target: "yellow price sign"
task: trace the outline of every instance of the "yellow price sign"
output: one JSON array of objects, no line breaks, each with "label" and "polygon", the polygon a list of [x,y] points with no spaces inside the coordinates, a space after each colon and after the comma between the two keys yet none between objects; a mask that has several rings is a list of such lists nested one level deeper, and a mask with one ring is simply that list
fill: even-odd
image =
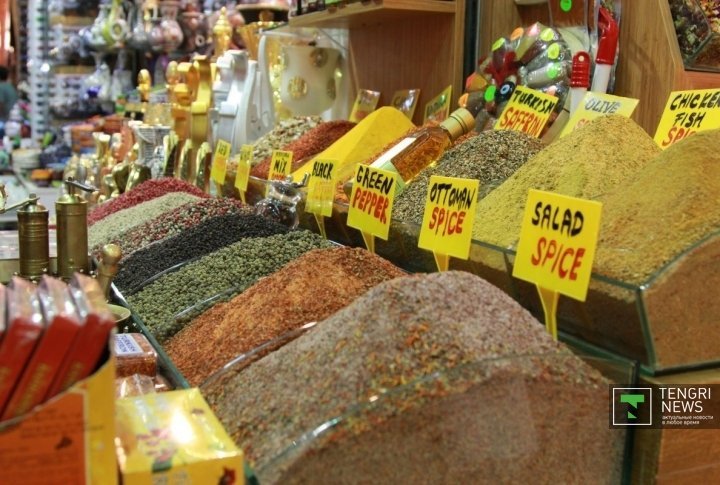
[{"label": "yellow price sign", "polygon": [[558,98],[523,86],[517,86],[513,92],[508,103],[494,126],[494,130],[503,130],[520,131],[536,138],[540,137],[557,103]]},{"label": "yellow price sign", "polygon": [[560,134],[560,138],[583,126],[593,120],[600,117],[614,114],[623,116],[629,118],[634,111],[639,101],[638,99],[622,97],[603,93],[587,92],[581,101],[577,109],[570,118]]},{"label": "yellow price sign", "polygon": [[218,140],[213,159],[211,169],[211,179],[219,185],[223,185],[225,180],[227,164],[231,151],[231,145],[224,140]]},{"label": "yellow price sign", "polygon": [[397,180],[395,173],[381,169],[359,164],[356,169],[350,200],[347,225],[360,230],[370,251],[374,251],[374,236],[379,237],[384,240],[388,239],[389,230]]},{"label": "yellow price sign", "polygon": [[449,256],[465,259],[469,257],[479,184],[479,180],[435,176],[431,176],[429,183],[424,214],[418,244],[420,248],[432,251],[435,255],[438,268],[443,271],[448,269]]},{"label": "yellow price sign", "polygon": [[705,90],[692,90],[671,92],[654,137],[655,142],[663,149],[697,132],[720,128],[720,89],[707,89]]},{"label": "yellow price sign", "polygon": [[293,156],[293,152],[278,150],[274,150],[272,155],[270,171],[268,181],[277,180],[284,180],[291,172],[291,168]]},{"label": "yellow price sign", "polygon": [[513,272],[514,277],[536,284],[542,300],[548,329],[555,338],[557,337],[556,321],[557,295],[562,294],[581,301],[585,300],[590,279],[599,231],[602,203],[531,189],[529,193],[525,209]]},{"label": "yellow price sign", "polygon": [[425,104],[424,115],[424,119],[423,123],[427,123],[429,121],[441,122],[448,117],[451,103],[452,91],[452,85],[449,85],[437,96]]},{"label": "yellow price sign", "polygon": [[306,206],[306,211],[329,218],[332,214],[333,203],[335,194],[337,170],[337,160],[325,160],[319,159],[314,161],[308,184]]},{"label": "yellow price sign", "polygon": [[238,156],[238,160],[234,185],[240,193],[242,199],[245,203],[245,195],[248,185],[250,172],[253,160],[253,145],[243,144]]}]

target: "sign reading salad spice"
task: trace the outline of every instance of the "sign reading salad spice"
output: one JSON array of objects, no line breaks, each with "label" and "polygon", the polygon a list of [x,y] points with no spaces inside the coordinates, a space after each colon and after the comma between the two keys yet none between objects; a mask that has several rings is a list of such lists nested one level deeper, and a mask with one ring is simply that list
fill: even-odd
[{"label": "sign reading salad spice", "polygon": [[314,161],[308,184],[306,206],[306,211],[320,216],[329,217],[332,215],[332,211],[336,185],[337,165],[337,160],[318,159]]},{"label": "sign reading salad spice", "polygon": [[374,244],[372,238],[376,236],[387,241],[396,186],[396,173],[360,164],[356,168],[350,200],[347,225],[359,229],[362,233],[369,250],[374,251]]},{"label": "sign reading salad spice", "polygon": [[244,144],[241,148],[238,158],[235,181],[234,185],[240,193],[242,201],[245,202],[245,194],[247,190],[249,180],[249,176],[253,159],[253,145]]},{"label": "sign reading salad spice", "polygon": [[418,244],[420,248],[431,250],[434,254],[440,271],[448,270],[449,256],[465,259],[469,257],[479,184],[478,180],[436,176],[432,176],[429,183],[424,214]]},{"label": "sign reading salad spice", "polygon": [[494,126],[494,130],[503,130],[520,131],[534,137],[539,138],[553,111],[559,98],[522,86],[517,86],[511,96],[510,100]]},{"label": "sign reading salad spice", "polygon": [[272,155],[270,171],[268,179],[269,181],[276,180],[283,180],[290,174],[293,156],[293,152],[278,150],[274,150]]},{"label": "sign reading salad spice", "polygon": [[220,185],[224,184],[226,174],[227,162],[230,156],[231,146],[229,143],[224,140],[218,140],[211,167],[211,179]]},{"label": "sign reading salad spice", "polygon": [[654,137],[655,142],[663,149],[697,132],[713,129],[720,128],[720,89],[708,89],[704,90],[673,91],[670,95]]},{"label": "sign reading salad spice", "polygon": [[543,304],[547,326],[550,333],[557,339],[556,315],[558,295],[562,294],[581,301],[585,300],[590,279],[599,230],[602,203],[531,189],[528,196],[513,271],[514,277],[536,284]]},{"label": "sign reading salad spice", "polygon": [[603,93],[587,92],[577,109],[570,118],[560,134],[561,138],[562,137],[583,126],[593,120],[600,117],[614,114],[623,116],[629,118],[634,111],[639,101],[638,99],[622,97]]}]

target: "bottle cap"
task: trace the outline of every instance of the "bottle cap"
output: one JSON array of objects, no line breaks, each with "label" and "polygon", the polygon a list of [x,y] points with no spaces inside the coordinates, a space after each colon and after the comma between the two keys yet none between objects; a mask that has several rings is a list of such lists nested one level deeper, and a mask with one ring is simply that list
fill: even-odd
[{"label": "bottle cap", "polygon": [[443,128],[449,133],[450,137],[454,140],[467,133],[475,127],[475,118],[471,112],[463,107],[452,112],[447,119],[443,121],[440,125]]}]

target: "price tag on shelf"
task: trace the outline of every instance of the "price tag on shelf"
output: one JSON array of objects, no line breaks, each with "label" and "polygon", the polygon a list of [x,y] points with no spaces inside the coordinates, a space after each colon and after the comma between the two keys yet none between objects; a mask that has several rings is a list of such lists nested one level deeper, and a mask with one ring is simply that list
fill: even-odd
[{"label": "price tag on shelf", "polygon": [[234,184],[240,193],[242,201],[246,203],[245,195],[249,181],[249,177],[253,159],[253,146],[246,144],[241,147],[238,159],[235,182]]},{"label": "price tag on shelf", "polygon": [[707,89],[703,90],[671,91],[654,137],[655,142],[663,149],[697,132],[720,128],[720,89]]},{"label": "price tag on shelf", "polygon": [[355,174],[350,198],[347,225],[360,230],[369,251],[374,252],[374,237],[379,237],[384,240],[388,239],[392,211],[397,181],[395,173],[381,169],[358,164]]},{"label": "price tag on shelf", "polygon": [[514,277],[536,284],[545,310],[546,324],[550,333],[557,339],[556,314],[558,295],[563,294],[580,301],[585,300],[590,279],[599,230],[602,203],[531,189],[527,199],[513,271]]},{"label": "price tag on shelf", "polygon": [[534,137],[539,138],[553,111],[559,98],[522,86],[517,86],[510,96],[510,99],[494,126],[494,130],[505,130],[520,131]]},{"label": "price tag on shelf", "polygon": [[229,143],[224,140],[218,140],[213,158],[211,169],[211,179],[219,185],[223,185],[224,183],[226,174],[227,162],[230,156],[231,146]]},{"label": "price tag on shelf", "polygon": [[276,180],[283,180],[290,174],[292,162],[293,153],[289,151],[275,150],[274,149],[271,160],[271,165],[268,179],[269,181]]},{"label": "price tag on shelf", "polygon": [[561,132],[560,138],[583,126],[593,120],[600,117],[614,114],[623,116],[629,118],[634,111],[639,101],[638,99],[622,97],[603,93],[587,92],[576,111],[570,118]]},{"label": "price tag on shelf", "polygon": [[424,214],[418,243],[419,247],[433,252],[439,271],[447,271],[449,264],[449,256],[465,259],[469,257],[479,184],[479,180],[432,176],[429,182]]},{"label": "price tag on shelf", "polygon": [[449,111],[451,103],[452,91],[452,85],[449,85],[437,96],[425,104],[423,124],[429,121],[441,122],[449,116]]}]

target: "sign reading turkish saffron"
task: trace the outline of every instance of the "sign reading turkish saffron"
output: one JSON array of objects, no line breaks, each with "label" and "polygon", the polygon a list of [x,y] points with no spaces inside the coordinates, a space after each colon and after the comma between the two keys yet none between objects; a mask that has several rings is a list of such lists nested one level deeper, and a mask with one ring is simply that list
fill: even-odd
[{"label": "sign reading turkish saffron", "polygon": [[319,159],[314,161],[308,184],[306,207],[306,211],[318,215],[328,217],[332,216],[332,211],[336,185],[335,180],[337,172],[336,168],[337,164],[337,160]]},{"label": "sign reading turkish saffron", "polygon": [[419,237],[418,246],[433,252],[463,259],[469,257],[479,184],[479,180],[435,176],[431,176],[427,194],[424,215]]},{"label": "sign reading turkish saffron", "polygon": [[396,186],[396,173],[360,164],[356,168],[350,200],[347,225],[354,228],[358,229],[365,234],[379,237],[384,240],[388,239],[389,230]]},{"label": "sign reading turkish saffron", "polygon": [[675,91],[670,94],[664,111],[654,137],[655,142],[663,149],[697,132],[713,129],[720,128],[720,89]]},{"label": "sign reading turkish saffron", "polygon": [[553,111],[559,98],[522,86],[517,86],[511,96],[510,100],[494,126],[494,130],[503,130],[520,131],[534,137],[539,138]]},{"label": "sign reading turkish saffron", "polygon": [[585,300],[590,279],[599,229],[602,203],[575,198],[531,189],[526,204],[513,272],[513,276],[554,292],[560,293],[581,301]]}]

